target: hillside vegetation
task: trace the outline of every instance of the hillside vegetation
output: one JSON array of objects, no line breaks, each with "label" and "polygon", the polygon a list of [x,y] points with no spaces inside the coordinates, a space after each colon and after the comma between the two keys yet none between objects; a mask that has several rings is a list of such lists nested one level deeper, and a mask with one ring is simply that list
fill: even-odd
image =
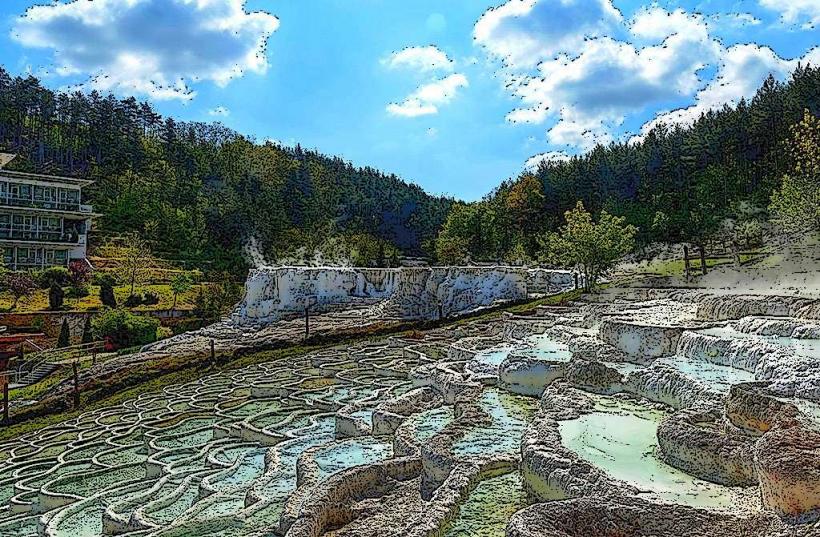
[{"label": "hillside vegetation", "polygon": [[596,218],[620,217],[627,230],[635,227],[634,243],[639,249],[656,242],[688,242],[703,247],[716,237],[739,248],[752,246],[770,221],[793,228],[801,225],[811,231],[818,227],[820,127],[820,69],[801,65],[785,83],[769,78],[751,100],[706,113],[690,126],[658,126],[638,140],[601,146],[568,161],[551,161],[505,182],[479,202],[463,203],[428,195],[417,186],[371,168],[354,168],[350,163],[300,148],[258,143],[219,124],[183,123],[159,116],[149,104],[97,94],[55,92],[41,86],[36,77],[13,78],[0,68],[0,148],[22,155],[13,164],[18,169],[94,178],[96,182],[88,191],[89,200],[102,215],[94,239],[98,245],[109,237],[137,231],[164,259],[183,260],[202,270],[229,270],[239,276],[254,257],[280,262],[335,261],[342,259],[355,265],[393,266],[401,255],[427,255],[445,264],[472,261],[559,261],[548,257],[550,236],[565,224],[565,214],[579,203]]},{"label": "hillside vegetation", "polygon": [[370,168],[356,168],[347,162],[297,147],[287,148],[271,143],[260,144],[219,124],[184,123],[159,116],[148,103],[97,94],[55,92],[46,88],[34,77],[14,78],[0,67],[0,150],[19,154],[10,167],[20,170],[93,178],[97,182],[86,190],[88,199],[103,216],[97,222],[96,242],[128,232],[138,232],[160,256],[208,269],[242,272],[246,267],[245,245],[254,244],[254,252],[272,260],[308,257],[331,238],[334,250],[352,254],[359,263],[386,262],[400,251],[405,254],[422,254],[422,244],[435,238],[450,208],[451,200],[430,196],[417,186]]},{"label": "hillside vegetation", "polygon": [[780,211],[779,223],[802,223],[804,232],[818,230],[817,204],[820,192],[820,137],[816,119],[820,111],[820,68],[799,67],[785,84],[769,78],[751,100],[705,114],[689,127],[658,126],[638,141],[599,146],[584,155],[567,161],[543,162],[537,169],[505,183],[478,203],[454,205],[439,239],[438,251],[454,263],[462,259],[519,261],[540,257],[545,251],[542,237],[564,224],[564,214],[580,201],[590,212],[624,216],[626,223],[638,227],[637,246],[644,246],[654,242],[689,242],[700,245],[717,236],[740,243],[760,234],[760,227],[768,223],[770,204],[775,193],[774,209]]}]

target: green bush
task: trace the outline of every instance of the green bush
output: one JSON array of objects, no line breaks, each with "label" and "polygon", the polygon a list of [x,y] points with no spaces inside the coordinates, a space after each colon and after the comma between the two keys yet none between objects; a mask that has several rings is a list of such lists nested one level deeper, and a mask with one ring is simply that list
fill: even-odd
[{"label": "green bush", "polygon": [[49,310],[54,311],[60,310],[63,306],[65,293],[60,285],[55,282],[51,284],[49,291]]},{"label": "green bush", "polygon": [[101,302],[104,306],[111,308],[117,308],[117,303],[114,291],[115,280],[108,275],[103,275],[95,280],[100,287],[99,295]]},{"label": "green bush", "polygon": [[157,319],[133,314],[125,309],[108,309],[92,320],[93,334],[99,339],[108,339],[117,347],[126,347],[139,346],[156,341],[158,328],[160,323]]},{"label": "green bush", "polygon": [[129,295],[124,303],[124,306],[130,308],[136,307],[142,305],[143,301],[143,296],[139,293],[135,293],[137,294]]},{"label": "green bush", "polygon": [[66,298],[78,299],[86,297],[90,295],[90,289],[86,284],[81,286],[75,286],[69,287],[65,294]]},{"label": "green bush", "polygon": [[48,289],[54,285],[63,286],[67,286],[70,282],[70,273],[68,269],[64,267],[49,267],[38,272],[36,276],[38,284],[41,289]]}]

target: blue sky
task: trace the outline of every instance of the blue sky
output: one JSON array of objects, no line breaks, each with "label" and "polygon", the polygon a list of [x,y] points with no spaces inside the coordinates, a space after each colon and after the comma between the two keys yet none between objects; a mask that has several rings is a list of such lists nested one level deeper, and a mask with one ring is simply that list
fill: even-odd
[{"label": "blue sky", "polygon": [[709,108],[750,96],[769,72],[783,80],[799,61],[820,62],[820,0],[775,0],[659,2],[608,0],[200,0],[90,0],[43,2],[4,0],[0,3],[0,62],[13,74],[35,73],[51,88],[93,88],[150,100],[161,113],[187,120],[220,121],[242,133],[291,145],[295,143],[394,173],[431,191],[473,201],[541,159],[560,159],[585,151],[596,143],[635,138],[659,121],[685,124]]}]

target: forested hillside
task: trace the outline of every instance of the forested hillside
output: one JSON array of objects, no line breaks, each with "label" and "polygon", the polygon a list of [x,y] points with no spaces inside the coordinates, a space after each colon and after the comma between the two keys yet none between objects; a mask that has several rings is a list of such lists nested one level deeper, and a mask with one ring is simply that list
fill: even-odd
[{"label": "forested hillside", "polygon": [[13,78],[0,68],[0,150],[18,153],[16,169],[94,178],[89,200],[101,214],[96,240],[131,231],[138,231],[164,258],[185,260],[200,268],[229,269],[240,273],[246,266],[243,247],[253,243],[269,261],[297,261],[318,252],[333,261],[337,254],[358,265],[394,264],[399,253],[437,255],[441,262],[537,259],[544,251],[543,238],[562,224],[564,213],[581,201],[586,209],[625,217],[625,222],[638,228],[637,244],[684,241],[701,244],[727,221],[765,220],[772,197],[802,157],[794,155],[793,130],[807,111],[810,119],[820,114],[820,69],[803,65],[783,84],[770,77],[751,100],[710,112],[688,127],[657,127],[639,141],[613,143],[567,161],[544,162],[538,169],[505,182],[481,201],[467,204],[430,196],[416,186],[370,168],[354,168],[350,163],[306,150],[258,143],[218,124],[183,123],[159,116],[148,103],[94,94],[54,92],[41,86],[36,77]]},{"label": "forested hillside", "polygon": [[0,67],[0,151],[18,153],[13,169],[92,178],[97,182],[88,189],[89,200],[103,216],[97,223],[96,240],[130,231],[140,232],[162,256],[207,268],[243,271],[243,247],[252,241],[268,260],[289,258],[321,248],[331,238],[336,251],[357,250],[355,263],[383,263],[398,248],[405,254],[422,254],[422,245],[436,237],[453,201],[430,196],[417,186],[370,168],[354,168],[350,163],[296,147],[290,149],[269,143],[259,144],[219,124],[183,123],[159,116],[150,105],[132,98],[121,100],[109,95],[56,92],[43,87],[35,77],[12,77]]},{"label": "forested hillside", "polygon": [[[562,225],[564,212],[574,207],[579,200],[594,213],[605,210],[638,227],[638,246],[656,241],[701,243],[730,219],[741,224],[746,220],[766,220],[772,194],[801,161],[820,162],[819,155],[795,155],[791,139],[806,110],[809,118],[820,114],[820,68],[799,67],[788,82],[780,83],[770,77],[751,100],[705,114],[689,128],[657,127],[640,141],[600,146],[588,153],[565,162],[545,162],[535,171],[503,184],[479,203],[454,205],[437,245],[439,256],[455,263],[464,258],[522,260],[537,257],[543,250],[541,237]],[[816,183],[820,178],[811,175],[803,183]],[[816,133],[804,124],[802,132]],[[797,172],[807,175],[807,165]],[[797,141],[802,148],[812,145]]]}]

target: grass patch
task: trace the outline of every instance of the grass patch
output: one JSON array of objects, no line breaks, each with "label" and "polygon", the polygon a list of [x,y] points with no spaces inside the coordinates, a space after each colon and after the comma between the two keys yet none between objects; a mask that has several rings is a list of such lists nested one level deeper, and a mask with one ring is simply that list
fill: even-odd
[{"label": "grass patch", "polygon": [[[649,275],[660,276],[683,276],[685,269],[685,263],[682,257],[678,259],[662,260],[656,260],[644,265],[637,267],[634,272],[635,276]],[[730,257],[711,257],[706,259],[706,266],[708,270],[718,267],[730,265],[734,264],[734,259]],[[740,261],[741,265],[754,261],[762,259],[765,254],[758,252],[749,252],[740,254]],[[700,274],[702,270],[702,265],[698,256],[690,258],[690,271],[692,275],[696,276]]]},{"label": "grass patch", "polygon": [[[16,308],[12,310],[13,296],[7,292],[0,293],[0,312],[19,313],[32,313],[48,310],[48,289],[37,289],[31,296],[21,298]],[[134,292],[144,294],[148,292],[155,293],[159,298],[159,303],[154,305],[142,305],[131,309],[135,311],[150,311],[171,309],[173,302],[173,292],[168,284],[140,285]],[[99,295],[100,287],[91,285],[89,289],[89,295],[81,298],[72,298],[65,296],[63,310],[82,311],[96,311],[103,308]],[[191,290],[178,296],[176,308],[181,310],[192,309],[200,287],[195,285]],[[130,293],[130,286],[124,285],[114,287],[114,293],[118,304],[123,304]],[[64,289],[68,292],[68,288]]]}]

